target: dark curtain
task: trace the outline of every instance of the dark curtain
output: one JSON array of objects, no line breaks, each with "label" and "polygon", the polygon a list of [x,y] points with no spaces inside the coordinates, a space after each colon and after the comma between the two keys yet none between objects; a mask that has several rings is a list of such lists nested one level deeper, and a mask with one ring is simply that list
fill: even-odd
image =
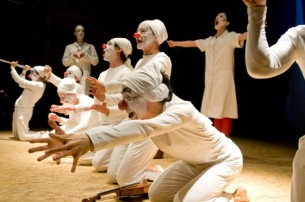
[{"label": "dark curtain", "polygon": [[[303,75],[298,65],[294,64],[290,71],[289,86],[289,90],[287,98],[287,111],[288,119],[292,128],[297,131],[298,136],[304,135],[305,133],[305,80]],[[293,20],[290,24],[286,23],[287,28],[295,26],[304,24],[304,10],[303,6],[304,4],[304,0],[300,0],[290,1],[288,0],[286,3],[287,6],[283,6],[282,8],[291,9],[286,12],[291,13],[295,15],[289,15]]]}]

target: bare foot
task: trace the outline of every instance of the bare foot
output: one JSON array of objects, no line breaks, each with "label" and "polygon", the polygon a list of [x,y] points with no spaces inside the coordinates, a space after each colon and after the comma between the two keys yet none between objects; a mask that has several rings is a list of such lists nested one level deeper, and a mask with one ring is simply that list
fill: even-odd
[{"label": "bare foot", "polygon": [[149,170],[153,172],[160,173],[162,173],[164,170],[161,165],[157,164],[158,165],[155,165],[152,167],[147,170]]},{"label": "bare foot", "polygon": [[250,202],[250,200],[247,195],[247,191],[245,187],[241,186],[239,186],[235,191],[233,194],[234,200],[234,202]]}]

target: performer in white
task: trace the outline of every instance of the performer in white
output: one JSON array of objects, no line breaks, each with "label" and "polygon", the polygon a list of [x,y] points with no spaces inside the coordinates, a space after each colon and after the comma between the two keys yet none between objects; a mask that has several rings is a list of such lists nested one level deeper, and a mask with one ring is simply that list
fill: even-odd
[{"label": "performer in white", "polygon": [[79,135],[69,134],[59,136],[51,134],[51,138],[31,140],[31,143],[47,143],[47,145],[40,146],[29,149],[29,153],[40,151],[44,151],[43,155],[37,158],[41,161],[54,154],[53,160],[57,161],[66,156],[74,156],[71,172],[75,172],[78,157],[90,150],[95,151],[129,143],[136,142],[149,138],[163,151],[178,160],[167,168],[161,174],[152,184],[149,189],[149,200],[153,202],[175,202],[180,201],[191,202],[214,201],[227,201],[244,202],[249,201],[245,188],[239,187],[233,194],[225,192],[226,187],[241,173],[243,162],[241,151],[233,141],[225,136],[215,128],[209,118],[200,113],[190,102],[181,99],[173,94],[168,78],[156,65],[152,64],[135,71],[123,81],[123,88],[122,92],[123,98],[120,107],[128,112],[132,120],[124,121],[114,126],[100,126],[87,131]]},{"label": "performer in white", "polygon": [[80,83],[84,88],[85,90],[85,94],[89,94],[88,86],[86,80],[87,77],[91,75],[91,68],[92,66],[96,66],[98,64],[99,60],[95,47],[93,44],[86,43],[84,40],[85,34],[85,30],[83,26],[78,24],[75,28],[74,34],[76,38],[75,42],[66,46],[62,60],[63,65],[66,67],[71,67],[69,66],[75,65],[81,68],[83,73],[81,78]]},{"label": "performer in white", "polygon": [[[16,83],[18,83],[19,87],[23,88],[23,92],[16,101],[13,114],[12,127],[13,137],[22,141],[26,141],[32,138],[32,134],[30,134],[29,123],[31,119],[33,114],[33,110],[35,105],[43,95],[46,87],[45,81],[44,70],[45,66],[35,66],[32,68],[29,67],[31,66],[25,65],[20,76],[18,74],[15,68],[18,64],[18,62],[13,61],[10,66],[11,68],[11,73],[12,77]],[[28,70],[31,70],[31,80],[27,80],[25,77]]]},{"label": "performer in white", "polygon": [[[82,71],[78,66],[74,65],[71,65],[64,73],[64,78],[71,78],[75,79],[77,87],[77,92],[82,94],[86,93],[84,91],[84,87],[79,83],[82,77]],[[57,87],[61,81],[62,79],[54,74],[51,67],[47,65],[44,71],[46,78],[47,81],[53,84]]]},{"label": "performer in white", "polygon": [[[131,65],[130,57],[132,53],[132,46],[129,40],[125,38],[113,38],[103,45],[103,59],[109,62],[109,68],[101,73],[97,79],[90,77],[88,78],[89,84],[89,93],[94,96],[95,103],[90,106],[85,106],[85,110],[97,110],[100,114],[101,122],[100,120],[100,125],[106,125],[117,124],[124,120],[129,115],[124,111],[120,110],[118,107],[118,103],[122,98],[120,88],[114,87],[117,83],[120,87],[122,82],[126,77],[126,76],[132,72],[133,68]],[[118,151],[126,151],[127,145],[118,147],[102,150],[95,153],[92,160],[93,167],[98,171],[103,172],[107,171],[107,175],[110,183],[116,183],[116,173],[124,155]],[[104,88],[101,92],[100,88],[95,88],[95,85],[103,85]],[[82,162],[79,164],[89,164],[89,162]],[[128,167],[128,165],[123,165],[124,169]],[[124,170],[128,172],[129,168]],[[77,107],[79,111],[81,107]]]},{"label": "performer in white", "polygon": [[242,48],[247,36],[246,32],[242,34],[227,30],[230,23],[226,14],[223,12],[217,15],[214,22],[216,31],[217,31],[215,35],[204,39],[181,41],[176,41],[170,40],[167,42],[170,47],[195,47],[199,48],[201,52],[205,52],[205,67],[204,92],[201,107],[201,112],[208,117],[213,118],[215,127],[227,136],[230,135],[232,127],[232,119],[238,119],[238,109],[234,77],[234,52],[235,48]]},{"label": "performer in white", "polygon": [[[81,132],[98,125],[100,121],[99,113],[95,111],[91,110],[87,111],[82,111],[82,112],[75,110],[74,111],[70,110],[57,110],[58,105],[52,105],[50,110],[53,112],[59,112],[69,116],[68,118],[59,116],[53,113],[48,114],[50,120],[58,122],[60,124],[63,131],[68,134],[72,133]],[[93,98],[83,94],[79,94],[77,91],[77,87],[76,82],[74,78],[63,78],[57,88],[57,92],[60,99],[62,103],[69,105],[88,105],[93,104],[94,101]]]},{"label": "performer in white", "polygon": [[[248,7],[248,42],[246,46],[246,65],[249,75],[255,78],[271,78],[280,75],[286,71],[296,62],[300,68],[303,74],[303,78],[305,75],[305,26],[301,25],[290,28],[284,33],[276,43],[269,47],[266,36],[265,26],[267,9],[266,4],[266,0],[243,0]],[[291,202],[299,202],[305,200],[305,194],[304,190],[305,182],[305,135],[299,138],[298,150],[295,155],[293,162],[292,187],[291,188]],[[300,110],[301,106],[293,106],[300,109],[295,110]],[[300,95],[295,96],[300,96],[304,92],[299,92]]]}]

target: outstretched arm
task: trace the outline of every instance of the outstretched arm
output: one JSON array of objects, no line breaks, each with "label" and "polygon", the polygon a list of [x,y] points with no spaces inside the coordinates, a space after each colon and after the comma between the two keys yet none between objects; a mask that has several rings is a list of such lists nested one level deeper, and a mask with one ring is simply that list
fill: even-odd
[{"label": "outstretched arm", "polygon": [[178,41],[168,40],[167,43],[169,46],[170,47],[187,47],[185,48],[190,47],[197,47],[196,42],[192,40],[182,41]]}]

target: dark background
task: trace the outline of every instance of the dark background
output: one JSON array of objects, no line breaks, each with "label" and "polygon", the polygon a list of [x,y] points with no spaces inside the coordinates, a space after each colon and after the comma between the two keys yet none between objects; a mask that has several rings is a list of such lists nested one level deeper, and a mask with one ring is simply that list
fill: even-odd
[{"label": "dark background", "polygon": [[[98,77],[99,73],[108,68],[108,64],[102,60],[102,44],[114,37],[125,37],[131,41],[134,49],[132,57],[133,66],[143,53],[136,49],[136,44],[133,35],[141,21],[149,19],[160,19],[165,23],[170,39],[175,40],[193,40],[210,36],[215,34],[214,25],[215,16],[220,12],[227,12],[230,22],[229,31],[245,32],[247,24],[247,15],[246,7],[241,0],[207,0],[200,3],[196,0],[169,2],[157,0],[153,1],[125,1],[91,0],[18,0],[13,1],[5,0],[0,0],[0,40],[0,58],[10,61],[18,60],[20,64],[28,64],[32,66],[49,64],[56,75],[62,77],[65,69],[61,62],[65,46],[75,41],[74,28],[77,24],[82,24],[86,30],[85,41],[94,44],[99,55],[100,62],[96,67],[92,67],[93,76]],[[278,77],[266,80],[253,79],[247,74],[245,64],[245,48],[235,50],[235,76],[239,113],[239,119],[234,120],[233,125],[232,136],[255,138],[295,140],[301,133],[292,128],[287,119],[287,113],[285,107],[288,90],[288,79],[290,75],[290,70]],[[205,56],[196,48],[169,48],[165,42],[161,47],[171,58],[173,63],[171,80],[175,93],[182,98],[193,102],[196,108],[200,109],[204,86],[204,72]],[[277,1],[268,1],[267,29],[268,44],[273,44],[288,28],[294,25],[294,15],[295,2],[287,0]],[[15,101],[20,95],[22,90],[11,78],[9,64],[0,63],[0,89],[5,90],[6,97],[1,96],[1,113],[0,130],[10,130]],[[47,127],[47,116],[51,104],[58,104],[58,98],[55,87],[48,83],[45,93],[35,106],[30,129]]]}]

